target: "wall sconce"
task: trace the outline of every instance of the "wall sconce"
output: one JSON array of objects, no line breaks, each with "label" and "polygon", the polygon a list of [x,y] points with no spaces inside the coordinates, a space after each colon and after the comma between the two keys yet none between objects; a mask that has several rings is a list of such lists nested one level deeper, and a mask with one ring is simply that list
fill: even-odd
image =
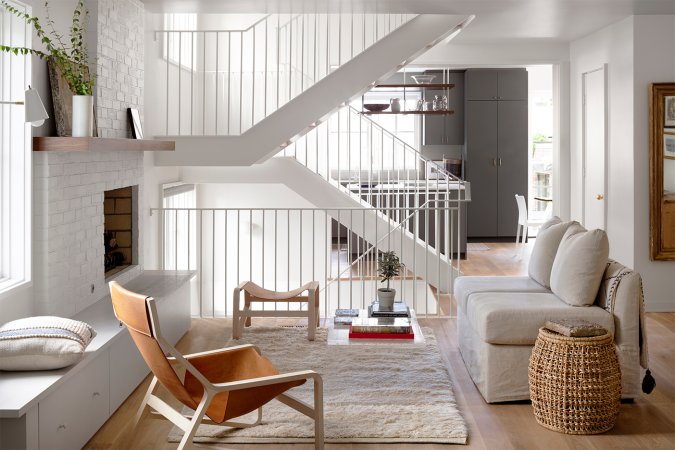
[{"label": "wall sconce", "polygon": [[21,105],[25,105],[25,122],[30,123],[34,127],[41,126],[49,116],[45,108],[37,91],[29,86],[29,87],[25,92],[25,101],[0,101],[0,104]]}]

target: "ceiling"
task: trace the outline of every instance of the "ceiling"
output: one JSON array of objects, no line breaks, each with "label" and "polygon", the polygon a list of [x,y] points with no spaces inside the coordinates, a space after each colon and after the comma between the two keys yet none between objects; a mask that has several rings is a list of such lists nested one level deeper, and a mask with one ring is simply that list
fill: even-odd
[{"label": "ceiling", "polygon": [[567,41],[578,39],[594,31],[631,15],[652,14],[675,14],[675,0],[350,0],[162,0],[144,0],[147,10],[153,12],[240,13],[304,12],[349,11],[460,14],[476,14],[476,20],[455,39],[465,43],[526,39],[530,40]]}]

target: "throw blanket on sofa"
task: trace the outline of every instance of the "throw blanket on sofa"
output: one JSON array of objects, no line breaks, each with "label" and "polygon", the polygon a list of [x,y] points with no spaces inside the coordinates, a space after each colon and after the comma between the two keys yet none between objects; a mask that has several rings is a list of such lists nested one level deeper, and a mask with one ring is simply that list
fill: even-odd
[{"label": "throw blanket on sofa", "polygon": [[641,276],[616,261],[609,260],[603,278],[598,296],[597,303],[610,313],[614,314],[617,290],[622,279],[632,274],[637,279],[640,298],[639,303],[639,330],[640,364],[644,369],[648,369],[648,350],[646,328],[644,298]]}]

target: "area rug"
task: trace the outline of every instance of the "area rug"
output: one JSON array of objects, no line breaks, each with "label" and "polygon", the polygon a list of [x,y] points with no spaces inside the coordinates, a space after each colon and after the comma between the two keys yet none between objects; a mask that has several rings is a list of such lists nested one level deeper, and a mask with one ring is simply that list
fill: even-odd
[{"label": "area rug", "polygon": [[490,247],[483,243],[467,243],[467,251],[486,251],[490,250]]},{"label": "area rug", "polygon": [[[263,355],[269,357],[281,372],[311,369],[322,374],[324,383],[325,443],[434,443],[465,444],[467,439],[467,426],[458,409],[453,393],[450,377],[441,359],[436,340],[430,328],[422,328],[426,342],[419,345],[395,343],[364,346],[327,346],[326,341],[326,329],[318,329],[315,342],[308,342],[305,328],[263,328],[254,327],[246,330],[242,339],[227,345],[251,343],[259,347]],[[243,430],[204,424],[197,431],[195,442],[208,443],[313,443],[313,420],[274,400],[263,408],[263,424]],[[312,381],[293,389],[288,393],[312,404]],[[178,442],[183,432],[174,426],[169,435],[170,442]],[[255,421],[255,412],[243,418],[247,421]]]}]

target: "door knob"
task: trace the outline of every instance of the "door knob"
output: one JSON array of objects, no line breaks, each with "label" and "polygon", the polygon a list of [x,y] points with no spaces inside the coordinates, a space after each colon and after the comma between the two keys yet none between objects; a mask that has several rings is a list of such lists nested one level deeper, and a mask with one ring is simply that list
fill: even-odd
[{"label": "door knob", "polygon": [[602,194],[597,194],[596,199],[598,200],[602,200],[604,199],[604,195]]}]

